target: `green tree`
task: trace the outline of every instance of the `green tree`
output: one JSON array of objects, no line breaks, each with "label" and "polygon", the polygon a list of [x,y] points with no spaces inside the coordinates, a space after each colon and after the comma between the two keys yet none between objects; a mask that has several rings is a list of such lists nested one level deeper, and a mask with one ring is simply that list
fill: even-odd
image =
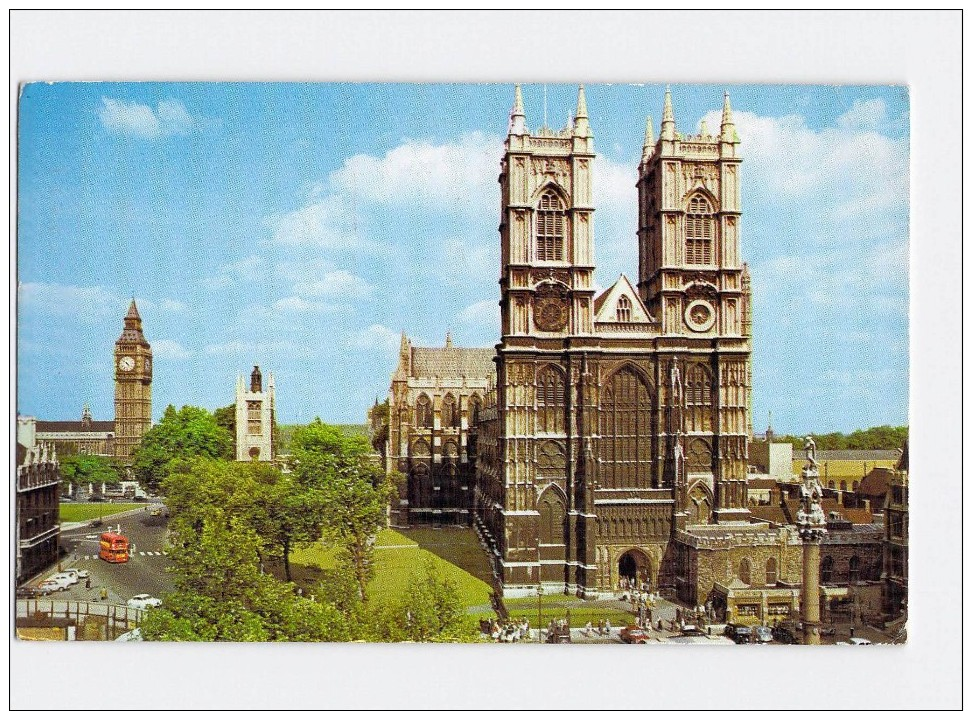
[{"label": "green tree", "polygon": [[236,408],[235,403],[214,410],[213,415],[217,425],[222,428],[230,434],[232,443],[233,451],[235,451],[236,439]]},{"label": "green tree", "polygon": [[260,538],[246,521],[228,516],[224,511],[213,510],[204,520],[200,531],[188,540],[177,534],[176,543],[170,554],[174,575],[175,592],[164,597],[163,607],[148,613],[141,627],[144,638],[148,640],[244,641],[347,641],[350,637],[349,625],[340,611],[326,600],[299,597],[295,593],[293,584],[281,582],[259,570]]},{"label": "green tree", "polygon": [[384,454],[389,435],[389,400],[386,398],[383,402],[375,404],[369,411],[369,417],[371,436],[371,442],[373,449],[380,454]]},{"label": "green tree", "polygon": [[230,459],[233,454],[232,440],[228,432],[218,425],[214,416],[204,409],[186,405],[178,411],[171,404],[165,410],[162,420],[144,435],[140,444],[133,454],[133,470],[140,484],[146,488],[155,489],[166,474],[170,463],[178,459],[191,459],[195,457],[214,459]]},{"label": "green tree", "polygon": [[60,467],[62,478],[66,481],[78,486],[93,484],[97,485],[118,483],[124,470],[124,463],[116,458],[94,455],[70,455],[60,459]]},{"label": "green tree", "polygon": [[450,578],[439,576],[431,563],[427,563],[424,571],[414,573],[401,605],[393,609],[383,620],[382,631],[385,639],[392,641],[441,642],[455,642],[470,641],[476,636],[465,623],[465,613],[456,584]]}]

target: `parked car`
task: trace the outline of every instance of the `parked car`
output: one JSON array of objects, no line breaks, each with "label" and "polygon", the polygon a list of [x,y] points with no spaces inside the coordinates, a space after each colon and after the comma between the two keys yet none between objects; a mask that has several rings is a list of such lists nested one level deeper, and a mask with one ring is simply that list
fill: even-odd
[{"label": "parked car", "polygon": [[93,494],[87,499],[91,502],[104,502],[107,500],[105,496],[100,494]]},{"label": "parked car", "polygon": [[67,578],[50,578],[43,581],[38,587],[45,591],[45,595],[51,592],[55,592],[68,589],[70,585]]},{"label": "parked car", "polygon": [[16,589],[15,595],[17,599],[33,599],[47,594],[47,592],[36,586],[21,586]]},{"label": "parked car", "polygon": [[753,628],[752,639],[754,643],[761,644],[772,642],[774,639],[772,629],[766,626],[757,626]]},{"label": "parked car", "polygon": [[705,636],[705,632],[696,625],[688,624],[683,624],[681,628],[681,636],[686,637],[690,637]]},{"label": "parked car", "polygon": [[143,495],[136,495],[131,498],[135,502],[143,502],[147,501],[147,497]]},{"label": "parked car", "polygon": [[872,642],[868,639],[856,637],[852,637],[848,639],[848,644],[852,646],[871,646]]},{"label": "parked car", "polygon": [[69,568],[63,571],[64,573],[71,574],[75,575],[79,580],[83,580],[89,578],[89,571],[83,569]]},{"label": "parked car", "polygon": [[744,625],[731,623],[727,625],[726,624],[725,635],[735,642],[737,644],[745,644],[750,643],[753,631],[751,627]]},{"label": "parked car", "polygon": [[798,644],[798,640],[794,630],[787,626],[781,625],[777,625],[772,630],[773,639],[782,644]]},{"label": "parked car", "polygon": [[74,569],[70,569],[55,574],[50,577],[53,579],[61,579],[66,580],[68,585],[73,585],[79,582],[79,577]]},{"label": "parked car", "polygon": [[142,610],[161,606],[162,602],[157,598],[152,597],[147,594],[138,594],[127,601],[126,605],[131,608]]},{"label": "parked car", "polygon": [[629,644],[643,644],[648,642],[649,636],[645,630],[635,625],[628,625],[620,630],[619,635],[622,641]]},{"label": "parked car", "polygon": [[72,497],[64,495],[63,495],[59,497],[59,501],[63,503],[69,503],[75,501]]}]

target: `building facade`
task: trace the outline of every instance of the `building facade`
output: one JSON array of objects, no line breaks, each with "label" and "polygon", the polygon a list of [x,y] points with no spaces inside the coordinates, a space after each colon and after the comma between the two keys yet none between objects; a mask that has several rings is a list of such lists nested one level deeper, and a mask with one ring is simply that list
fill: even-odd
[{"label": "building facade", "polygon": [[15,578],[19,585],[57,562],[59,535],[59,501],[60,469],[55,449],[51,445],[33,440],[30,427],[21,428],[18,420],[18,436],[16,446],[16,512],[17,540]]},{"label": "building facade", "polygon": [[690,525],[747,525],[747,444],[750,426],[750,302],[748,274],[741,260],[738,141],[727,96],[719,134],[677,134],[670,93],[666,93],[659,141],[648,124],[637,178],[639,278],[635,287],[624,276],[595,299],[592,178],[595,153],[583,87],[579,92],[575,119],[564,130],[527,130],[521,95],[517,87],[499,178],[501,195],[501,341],[496,350],[495,423],[483,425],[496,439],[487,443],[480,432],[477,516],[493,548],[506,594],[524,594],[540,585],[586,593],[614,589],[621,577],[650,582],[655,587],[675,587],[680,556],[672,536]]},{"label": "building facade", "polygon": [[476,443],[479,423],[486,391],[495,376],[494,349],[455,347],[449,335],[443,348],[413,347],[403,332],[398,364],[389,389],[388,437],[385,454],[386,471],[402,473],[399,490],[391,503],[391,524],[402,526],[418,523],[451,524],[471,524],[474,506]]},{"label": "building facade", "polygon": [[133,299],[124,320],[123,330],[115,345],[114,353],[115,365],[115,387],[114,456],[129,460],[133,451],[139,444],[143,435],[152,426],[151,411],[152,356],[151,346],[144,336],[141,318]]},{"label": "building facade", "polygon": [[908,531],[909,527],[908,480],[908,446],[907,441],[900,458],[890,478],[885,514],[883,590],[883,612],[893,618],[907,615],[908,581]]},{"label": "building facade", "polygon": [[42,443],[52,448],[59,456],[84,455],[114,456],[115,422],[94,420],[89,407],[86,403],[83,408],[80,421],[45,421],[30,417],[18,417],[18,428],[23,426],[32,428],[37,442]]},{"label": "building facade", "polygon": [[250,375],[250,385],[247,389],[243,375],[238,376],[236,390],[236,430],[236,461],[272,461],[275,455],[275,443],[273,437],[275,418],[275,390],[274,375],[269,372],[266,391],[263,387],[262,376],[259,366],[255,365]]}]

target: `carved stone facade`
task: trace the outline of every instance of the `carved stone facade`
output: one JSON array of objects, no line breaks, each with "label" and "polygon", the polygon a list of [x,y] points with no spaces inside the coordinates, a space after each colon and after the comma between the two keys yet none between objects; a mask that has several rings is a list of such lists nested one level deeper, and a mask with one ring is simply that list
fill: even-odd
[{"label": "carved stone facade", "polygon": [[582,87],[573,124],[559,131],[528,132],[518,89],[501,166],[501,338],[496,357],[495,442],[487,425],[480,436],[477,516],[487,540],[491,541],[506,594],[522,594],[538,585],[587,593],[615,589],[621,576],[650,582],[653,587],[675,587],[676,571],[670,544],[672,533],[689,525],[748,521],[746,482],[750,386],[750,330],[748,280],[739,247],[738,142],[727,105],[720,137],[675,135],[671,99],[667,96],[661,138],[656,144],[648,131],[639,172],[639,280],[637,289],[624,277],[595,299],[591,168],[596,157]]},{"label": "carved stone facade", "polygon": [[258,366],[254,366],[250,379],[250,388],[246,387],[243,376],[239,375],[237,380],[235,404],[236,461],[272,461],[275,455],[274,429],[275,419],[275,385],[273,372],[268,374],[266,390],[263,386],[263,376]]},{"label": "carved stone facade", "polygon": [[494,376],[493,349],[456,348],[448,337],[444,348],[413,347],[403,333],[398,368],[393,375],[389,395],[389,432],[385,460],[387,472],[400,471],[404,476],[396,497],[391,501],[391,524],[401,526],[419,523],[448,524],[470,524],[473,505],[477,432],[486,390]]}]

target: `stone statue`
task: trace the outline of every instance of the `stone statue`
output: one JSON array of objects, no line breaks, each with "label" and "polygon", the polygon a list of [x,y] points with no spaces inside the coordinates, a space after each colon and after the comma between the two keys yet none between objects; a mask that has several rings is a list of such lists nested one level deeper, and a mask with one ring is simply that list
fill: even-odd
[{"label": "stone statue", "polygon": [[816,463],[815,459],[816,455],[816,445],[813,439],[809,435],[805,437],[804,447],[807,458],[813,468],[816,468]]}]

